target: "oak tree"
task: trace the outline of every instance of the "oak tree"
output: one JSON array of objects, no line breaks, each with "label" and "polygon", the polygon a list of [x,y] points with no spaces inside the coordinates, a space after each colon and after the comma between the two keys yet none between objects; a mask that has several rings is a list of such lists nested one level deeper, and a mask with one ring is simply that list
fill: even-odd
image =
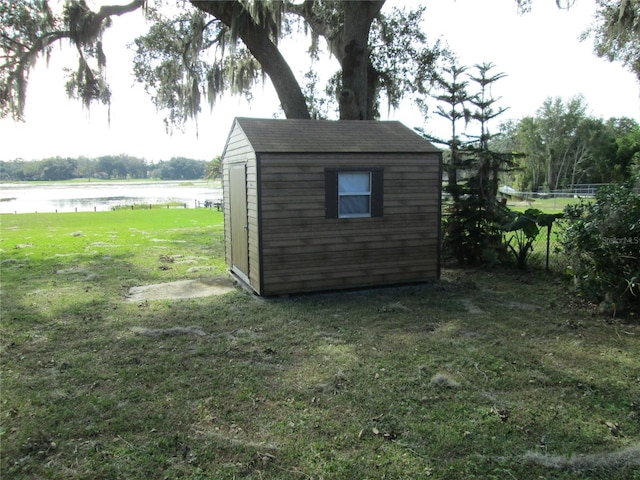
[{"label": "oak tree", "polygon": [[296,26],[302,26],[311,41],[311,56],[322,38],[340,67],[333,88],[338,95],[341,119],[372,119],[377,117],[380,93],[384,90],[391,106],[396,105],[408,89],[419,89],[428,86],[438,59],[446,51],[437,43],[428,46],[425,34],[419,30],[423,7],[404,12],[395,8],[389,16],[380,12],[385,0],[360,1],[306,0],[301,2],[268,0],[185,1],[177,8],[169,8],[160,0],[134,0],[124,5],[103,6],[96,11],[91,10],[84,0],[68,0],[61,13],[54,13],[47,0],[0,0],[1,46],[4,62],[0,67],[0,115],[20,119],[23,115],[28,75],[36,60],[51,55],[51,47],[57,42],[68,40],[78,51],[78,68],[68,76],[67,93],[88,105],[93,102],[110,103],[110,92],[104,68],[106,61],[102,40],[103,33],[111,24],[111,17],[139,10],[149,17],[151,25],[148,33],[135,40],[136,56],[134,71],[137,79],[144,83],[157,106],[166,110],[168,123],[180,123],[200,112],[202,97],[208,97],[210,104],[223,93],[249,93],[255,82],[266,76],[272,81],[286,118],[310,118],[310,108],[300,83],[279,48],[279,40],[295,33]]}]

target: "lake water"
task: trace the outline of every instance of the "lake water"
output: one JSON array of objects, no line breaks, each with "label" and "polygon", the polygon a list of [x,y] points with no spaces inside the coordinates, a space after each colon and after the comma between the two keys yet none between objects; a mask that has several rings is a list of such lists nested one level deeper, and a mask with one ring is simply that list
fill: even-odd
[{"label": "lake water", "polygon": [[0,183],[0,213],[68,212],[80,211],[107,211],[116,206],[126,206],[136,204],[157,204],[169,202],[177,202],[185,204],[188,209],[203,204],[206,200],[221,201],[223,194],[218,182],[214,183],[205,181],[182,182],[178,181],[138,182],[126,182],[44,183],[31,184],[27,183]]}]

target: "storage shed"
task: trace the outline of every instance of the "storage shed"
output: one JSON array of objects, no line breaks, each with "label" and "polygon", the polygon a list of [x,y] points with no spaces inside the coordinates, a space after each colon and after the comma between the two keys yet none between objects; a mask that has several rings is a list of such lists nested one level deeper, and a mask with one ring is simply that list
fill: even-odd
[{"label": "storage shed", "polygon": [[226,259],[231,271],[260,295],[278,295],[305,292],[414,283],[438,278],[440,271],[440,238],[442,153],[429,142],[399,122],[365,121],[279,120],[269,119],[235,118],[223,154],[223,175]]}]

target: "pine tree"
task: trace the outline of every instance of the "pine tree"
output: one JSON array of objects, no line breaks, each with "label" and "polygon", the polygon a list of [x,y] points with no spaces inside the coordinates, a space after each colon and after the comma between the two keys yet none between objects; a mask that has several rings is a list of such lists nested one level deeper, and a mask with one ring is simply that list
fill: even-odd
[{"label": "pine tree", "polygon": [[[444,250],[455,257],[460,264],[474,264],[497,261],[505,251],[502,241],[502,226],[506,221],[506,209],[498,200],[499,174],[513,166],[514,153],[497,152],[490,147],[494,137],[489,131],[489,122],[503,113],[507,109],[494,106],[498,100],[491,96],[492,85],[506,75],[502,73],[492,75],[493,64],[486,63],[474,66],[478,75],[467,74],[468,67],[454,67],[445,70],[450,79],[439,79],[441,93],[434,97],[442,103],[437,108],[436,113],[450,121],[452,137],[447,141],[438,141],[449,146],[450,156],[446,166],[448,176],[445,191],[450,195],[451,203],[446,210]],[[465,135],[466,140],[462,141],[458,129],[458,122],[464,119],[465,125],[472,121],[479,123],[480,134],[475,136]],[[476,94],[468,94],[469,80],[479,88]]]}]

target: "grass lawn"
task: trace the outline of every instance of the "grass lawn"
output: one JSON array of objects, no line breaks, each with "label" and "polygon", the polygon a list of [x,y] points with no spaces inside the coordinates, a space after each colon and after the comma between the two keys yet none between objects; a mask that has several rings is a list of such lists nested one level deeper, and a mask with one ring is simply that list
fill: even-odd
[{"label": "grass lawn", "polygon": [[222,215],[205,209],[158,210],[0,216],[2,322],[0,327],[2,382],[0,405],[1,478],[23,479],[640,479],[640,326],[637,318],[625,321],[594,316],[590,307],[566,294],[564,283],[553,276],[512,271],[444,270],[441,282],[395,288],[262,299],[242,289],[220,296],[183,300],[124,302],[129,286],[225,274]]},{"label": "grass lawn", "polygon": [[572,205],[579,204],[581,201],[589,199],[557,197],[559,198],[532,198],[528,200],[510,200],[507,205],[514,210],[519,210],[523,211],[529,208],[535,208],[545,213],[561,213],[567,205]]}]

